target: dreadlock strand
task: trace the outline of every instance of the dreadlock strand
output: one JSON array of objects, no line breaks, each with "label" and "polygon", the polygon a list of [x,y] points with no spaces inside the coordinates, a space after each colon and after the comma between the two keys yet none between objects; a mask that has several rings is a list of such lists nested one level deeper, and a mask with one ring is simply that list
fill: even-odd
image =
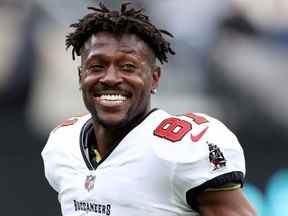
[{"label": "dreadlock strand", "polygon": [[102,12],[108,13],[111,11],[101,2],[99,4],[100,8],[104,11]]},{"label": "dreadlock strand", "polygon": [[162,29],[158,29],[150,22],[149,17],[144,14],[144,9],[136,9],[132,7],[130,8],[127,7],[132,4],[129,2],[122,3],[120,11],[114,11],[107,8],[104,4],[100,2],[99,4],[99,8],[93,7],[88,7],[88,9],[94,11],[85,16],[76,23],[71,24],[70,27],[75,28],[74,32],[70,33],[66,36],[66,41],[65,45],[67,50],[71,46],[73,47],[72,52],[72,57],[74,61],[75,55],[80,56],[80,50],[84,43],[91,35],[102,31],[106,31],[114,33],[129,33],[138,35],[153,51],[157,59],[162,63],[168,61],[167,55],[170,54],[174,55],[175,53],[171,47],[170,44],[163,36],[166,35],[170,37],[174,37],[171,33],[167,31]]},{"label": "dreadlock strand", "polygon": [[171,33],[165,30],[161,29],[159,29],[160,32],[167,35],[171,37],[174,37]]},{"label": "dreadlock strand", "polygon": [[91,10],[102,13],[105,12],[103,10],[98,8],[92,7],[88,7],[89,10]]},{"label": "dreadlock strand", "polygon": [[122,2],[121,9],[121,13],[124,13],[126,10],[129,4],[130,6],[131,4],[131,2],[124,2],[123,4]]}]

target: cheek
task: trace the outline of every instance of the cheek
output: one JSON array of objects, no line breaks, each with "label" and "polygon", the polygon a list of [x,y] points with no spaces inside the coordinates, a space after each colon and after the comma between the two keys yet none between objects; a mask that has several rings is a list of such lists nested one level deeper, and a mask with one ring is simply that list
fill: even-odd
[{"label": "cheek", "polygon": [[86,89],[91,87],[95,85],[98,82],[99,78],[98,76],[94,75],[84,75],[80,81],[80,85],[82,89]]},{"label": "cheek", "polygon": [[138,92],[139,95],[140,93],[142,97],[147,92],[149,88],[150,82],[148,78],[149,77],[141,77],[139,76],[133,79],[133,85],[136,92]]},{"label": "cheek", "polygon": [[150,91],[150,87],[152,84],[152,76],[151,71],[146,68],[144,69],[143,70],[142,74],[139,74],[138,78],[139,80],[139,87],[141,84],[141,88],[144,89],[146,90],[144,91]]},{"label": "cheek", "polygon": [[143,83],[145,90],[146,91],[150,93],[151,88],[153,80],[152,81],[152,77],[151,74],[147,74],[143,79]]}]

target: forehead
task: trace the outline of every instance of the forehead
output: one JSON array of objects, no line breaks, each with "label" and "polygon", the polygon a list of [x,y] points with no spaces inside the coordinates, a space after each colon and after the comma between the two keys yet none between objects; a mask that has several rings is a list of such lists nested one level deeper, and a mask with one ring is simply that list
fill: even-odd
[{"label": "forehead", "polygon": [[81,51],[81,56],[85,58],[87,58],[91,55],[107,51],[120,52],[135,54],[136,55],[150,57],[148,56],[152,55],[152,51],[143,40],[142,40],[137,36],[138,35],[125,33],[126,34],[115,34],[107,32],[98,32],[100,33],[93,34],[84,44]]}]

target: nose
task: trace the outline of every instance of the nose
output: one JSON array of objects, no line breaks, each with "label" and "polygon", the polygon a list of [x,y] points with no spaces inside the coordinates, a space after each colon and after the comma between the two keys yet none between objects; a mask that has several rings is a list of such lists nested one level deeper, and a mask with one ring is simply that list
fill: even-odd
[{"label": "nose", "polygon": [[111,86],[117,85],[121,83],[122,82],[122,78],[120,73],[116,69],[113,65],[109,66],[106,71],[103,75],[99,81],[103,84],[105,84]]}]

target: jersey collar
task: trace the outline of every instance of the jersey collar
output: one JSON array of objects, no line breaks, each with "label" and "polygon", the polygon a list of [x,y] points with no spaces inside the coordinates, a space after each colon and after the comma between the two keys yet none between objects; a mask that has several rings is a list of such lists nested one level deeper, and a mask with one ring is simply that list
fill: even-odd
[{"label": "jersey collar", "polygon": [[93,170],[97,168],[113,151],[127,134],[141,123],[152,113],[157,110],[159,109],[155,108],[150,111],[143,119],[136,124],[132,126],[129,130],[127,130],[121,138],[115,142],[111,149],[106,156],[102,158],[98,161],[96,160],[96,156],[97,146],[95,136],[93,129],[93,124],[92,117],[86,121],[84,125],[82,126],[80,134],[80,145],[81,153],[86,165],[89,170]]}]

